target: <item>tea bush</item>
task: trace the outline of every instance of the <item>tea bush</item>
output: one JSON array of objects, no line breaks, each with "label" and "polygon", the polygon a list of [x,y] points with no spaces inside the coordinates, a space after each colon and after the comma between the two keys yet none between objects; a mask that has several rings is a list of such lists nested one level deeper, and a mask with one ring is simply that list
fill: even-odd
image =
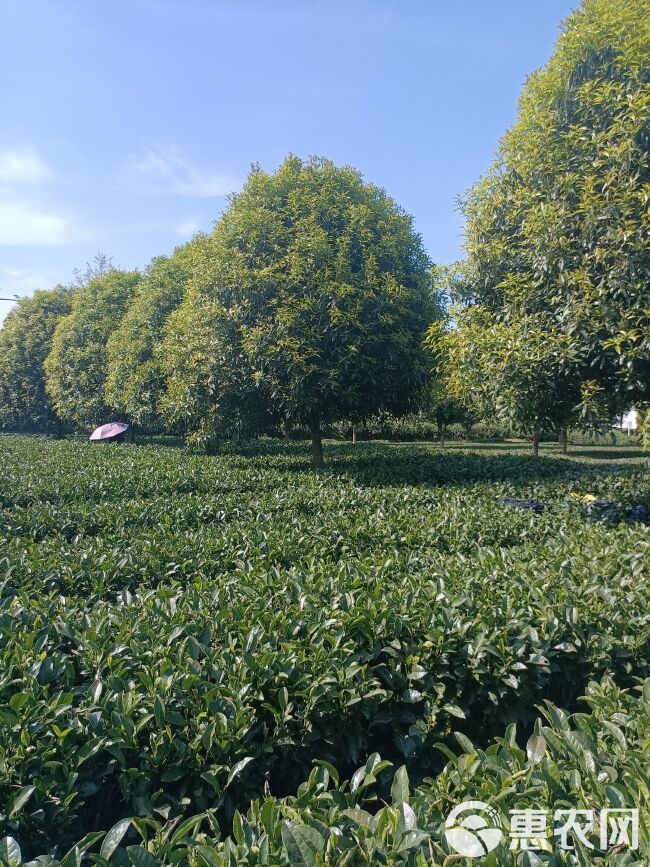
[{"label": "tea bush", "polygon": [[[260,441],[209,458],[165,445],[94,447],[85,442],[3,437],[0,481],[0,832],[16,839],[25,858],[65,852],[74,841],[134,816],[129,828],[181,840],[198,824],[184,820],[208,812],[214,839],[247,832],[240,817],[267,787],[275,798],[294,793],[315,759],[337,768],[344,778],[374,753],[406,768],[416,786],[444,785],[444,754],[433,746],[455,744],[454,731],[481,746],[515,722],[525,743],[543,699],[573,711],[590,681],[606,677],[627,690],[648,675],[650,530],[641,523],[593,521],[570,492],[589,493],[627,505],[650,504],[650,481],[645,458],[591,448],[575,458],[531,458],[507,446],[437,449],[420,445],[332,445],[329,471],[312,475],[301,444]],[[538,515],[498,504],[506,496],[541,499],[548,508]],[[288,833],[276,830],[268,846],[285,846],[268,863],[285,863]],[[267,863],[226,853],[209,863]],[[521,760],[510,728],[512,761]],[[322,770],[313,785],[326,785]]]},{"label": "tea bush", "polygon": [[[336,768],[320,761],[294,795],[280,799],[269,795],[253,800],[246,813],[235,812],[227,834],[219,835],[217,819],[209,810],[180,822],[131,817],[121,820],[108,832],[91,832],[54,865],[78,865],[84,852],[92,863],[118,865],[190,864],[199,867],[229,867],[233,865],[276,865],[280,867],[317,867],[321,865],[391,865],[405,867],[448,864],[459,859],[445,834],[445,820],[453,808],[473,798],[491,805],[502,833],[500,844],[480,863],[488,865],[608,865],[620,867],[647,864],[650,852],[647,827],[640,821],[638,845],[602,848],[601,829],[611,832],[604,809],[638,809],[643,816],[650,806],[647,770],[647,745],[650,734],[650,680],[633,693],[622,692],[608,679],[589,685],[586,698],[592,712],[569,715],[548,701],[523,749],[517,745],[517,731],[514,724],[483,751],[459,732],[453,748],[437,744],[449,761],[439,775],[412,788],[405,765],[396,770],[374,753],[347,781],[340,782]],[[546,816],[545,834],[536,842],[537,851],[521,847],[511,820],[513,810],[541,810]],[[563,841],[557,832],[567,817],[555,817],[555,810],[571,808],[591,814],[592,822],[582,839],[574,833]],[[10,838],[0,843],[0,855],[16,867],[23,864],[19,845]]]}]

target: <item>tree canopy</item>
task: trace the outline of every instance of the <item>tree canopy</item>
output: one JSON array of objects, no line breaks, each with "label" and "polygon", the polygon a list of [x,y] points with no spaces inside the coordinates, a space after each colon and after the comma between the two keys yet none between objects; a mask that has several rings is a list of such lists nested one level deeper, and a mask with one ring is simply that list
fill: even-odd
[{"label": "tree canopy", "polygon": [[171,257],[161,256],[155,257],[146,269],[125,315],[109,339],[107,348],[108,368],[105,390],[107,404],[123,412],[132,423],[151,426],[157,422],[160,401],[165,389],[164,363],[160,352],[168,317],[180,304],[192,271],[193,257],[205,236],[199,236],[189,244],[177,249]]},{"label": "tree canopy", "polygon": [[37,290],[31,297],[20,298],[7,316],[0,330],[0,425],[15,430],[47,429],[57,424],[57,417],[45,388],[44,361],[50,351],[53,334],[59,320],[70,312],[72,300],[72,288],[57,285],[51,290]]},{"label": "tree canopy", "polygon": [[456,297],[464,306],[456,312],[457,332],[449,337],[467,385],[490,395],[493,408],[525,421],[530,429],[589,419],[650,397],[650,260],[648,206],[650,191],[650,52],[648,0],[587,0],[567,21],[549,65],[530,76],[521,98],[517,123],[504,135],[496,161],[487,176],[461,201],[466,220],[466,261],[462,278],[455,283]]},{"label": "tree canopy", "polygon": [[[355,169],[336,167],[330,160],[313,158],[305,162],[291,155],[273,175],[254,167],[242,192],[234,197],[211,237],[210,251],[211,267],[203,280],[198,279],[177,316],[180,371],[196,371],[198,379],[193,390],[214,391],[222,369],[236,367],[249,385],[267,393],[273,408],[285,418],[311,426],[316,464],[320,464],[320,426],[323,421],[343,418],[360,419],[381,408],[405,410],[430,365],[422,344],[426,328],[439,311],[430,286],[429,262],[410,218],[380,189],[365,182]],[[214,328],[216,333],[228,332],[218,343],[232,361],[227,362],[219,350],[205,354],[203,341],[191,351],[197,330]],[[184,345],[192,358],[183,358]]]},{"label": "tree canopy", "polygon": [[55,409],[60,418],[88,428],[108,420],[112,410],[105,401],[104,392],[108,363],[107,344],[111,335],[124,316],[140,279],[139,271],[128,272],[112,268],[102,276],[93,278],[74,293],[71,312],[59,321],[54,332],[51,350],[45,362],[46,388]]}]

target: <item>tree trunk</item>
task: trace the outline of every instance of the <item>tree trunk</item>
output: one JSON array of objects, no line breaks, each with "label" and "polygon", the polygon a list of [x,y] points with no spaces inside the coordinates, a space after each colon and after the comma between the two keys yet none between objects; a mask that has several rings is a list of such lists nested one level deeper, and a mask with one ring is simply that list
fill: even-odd
[{"label": "tree trunk", "polygon": [[312,450],[312,465],[315,470],[320,470],[323,466],[323,460],[322,437],[320,423],[320,419],[318,415],[313,415],[310,420],[310,427]]},{"label": "tree trunk", "polygon": [[540,432],[539,430],[535,430],[532,436],[532,453],[536,458],[539,454]]},{"label": "tree trunk", "polygon": [[352,443],[355,444],[357,443],[357,429],[356,425],[352,424]]},{"label": "tree trunk", "polygon": [[439,445],[444,448],[445,442],[445,425],[438,423],[438,433]]},{"label": "tree trunk", "polygon": [[561,452],[563,455],[567,455],[568,451],[568,432],[566,427],[560,430],[558,438],[559,443]]},{"label": "tree trunk", "polygon": [[285,439],[289,439],[291,434],[291,425],[289,419],[284,418],[282,425],[283,431],[283,435]]},{"label": "tree trunk", "polygon": [[58,416],[55,421],[55,438],[58,440],[64,439],[64,435],[63,424],[60,418]]},{"label": "tree trunk", "polygon": [[129,430],[129,442],[132,444],[136,443],[136,432],[135,425],[131,423]]}]

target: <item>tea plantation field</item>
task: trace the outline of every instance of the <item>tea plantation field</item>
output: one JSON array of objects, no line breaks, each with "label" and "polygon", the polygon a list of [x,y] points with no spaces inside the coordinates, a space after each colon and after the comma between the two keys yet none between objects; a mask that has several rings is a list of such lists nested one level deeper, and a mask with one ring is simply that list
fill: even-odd
[{"label": "tea plantation field", "polygon": [[[536,460],[515,444],[451,446],[443,451],[427,444],[327,444],[327,471],[313,475],[304,444],[266,441],[208,457],[166,443],[94,447],[86,442],[3,436],[0,440],[0,840],[0,862],[16,863],[47,854],[72,866],[86,856],[102,864],[292,865],[452,863],[441,825],[450,809],[465,798],[481,798],[503,814],[517,806],[650,806],[650,526],[625,518],[624,507],[643,503],[650,513],[648,457],[633,448],[578,447],[564,459],[549,445]],[[649,864],[650,846],[644,827],[636,857],[618,848],[599,855],[607,864]],[[506,843],[481,864],[543,864],[546,854],[509,851]],[[608,518],[591,517],[572,491],[619,503],[623,509]],[[548,506],[540,513],[500,505],[500,497],[534,498]],[[597,863],[579,841],[574,855],[550,863]]]}]

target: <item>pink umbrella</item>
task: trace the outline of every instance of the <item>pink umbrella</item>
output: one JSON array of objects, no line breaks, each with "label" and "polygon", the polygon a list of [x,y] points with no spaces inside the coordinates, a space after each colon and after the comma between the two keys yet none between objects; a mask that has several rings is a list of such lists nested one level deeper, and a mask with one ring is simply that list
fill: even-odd
[{"label": "pink umbrella", "polygon": [[123,435],[129,427],[128,423],[115,422],[102,425],[96,428],[92,433],[89,438],[92,441],[104,441],[114,439]]}]

